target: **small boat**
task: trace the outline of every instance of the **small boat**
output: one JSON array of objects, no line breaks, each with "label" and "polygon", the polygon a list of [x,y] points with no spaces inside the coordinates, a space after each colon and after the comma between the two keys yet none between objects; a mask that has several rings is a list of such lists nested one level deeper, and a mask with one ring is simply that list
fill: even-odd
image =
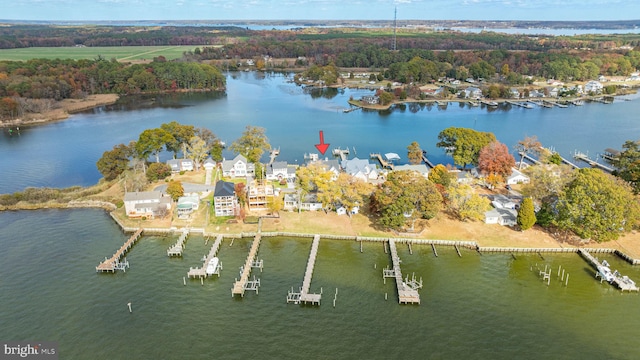
[{"label": "small boat", "polygon": [[609,263],[604,260],[601,265],[597,265],[597,270],[600,277],[608,282],[612,282],[614,280],[614,276],[609,267]]},{"label": "small boat", "polygon": [[219,261],[220,260],[216,257],[213,257],[208,263],[207,265],[206,272],[207,275],[211,275],[216,273],[218,269]]},{"label": "small boat", "polygon": [[584,105],[584,101],[582,100],[576,100],[571,103],[576,106],[580,106]]}]

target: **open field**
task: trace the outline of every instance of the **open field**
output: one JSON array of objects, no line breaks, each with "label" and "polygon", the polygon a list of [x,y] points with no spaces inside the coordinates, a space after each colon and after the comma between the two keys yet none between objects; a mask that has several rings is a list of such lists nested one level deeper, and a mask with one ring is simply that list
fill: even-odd
[{"label": "open field", "polygon": [[110,47],[39,47],[12,49],[0,49],[0,60],[23,61],[36,58],[57,59],[93,59],[99,56],[109,60],[114,58],[120,61],[131,61],[150,60],[154,57],[162,55],[169,60],[179,58],[186,51],[193,51],[197,46],[132,46]]}]

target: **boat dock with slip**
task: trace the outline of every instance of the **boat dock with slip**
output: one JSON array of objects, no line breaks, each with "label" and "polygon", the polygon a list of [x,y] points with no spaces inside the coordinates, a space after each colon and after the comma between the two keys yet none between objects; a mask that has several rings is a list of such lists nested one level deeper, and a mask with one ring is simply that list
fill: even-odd
[{"label": "boat dock with slip", "polygon": [[133,245],[140,237],[144,229],[138,229],[113,255],[111,258],[107,258],[96,267],[96,272],[115,272],[115,270],[121,270],[126,271],[126,269],[129,265],[128,261],[125,260],[121,262],[120,259]]},{"label": "boat dock with slip", "polygon": [[184,249],[184,245],[189,235],[189,230],[185,229],[180,236],[176,243],[167,250],[167,256],[171,257],[172,256],[182,256],[182,253]]},{"label": "boat dock with slip", "polygon": [[614,169],[603,164],[601,164],[589,158],[588,155],[581,152],[575,151],[574,154],[574,158],[582,161],[585,162],[591,166],[591,167],[598,168],[605,171],[609,173],[613,173]]},{"label": "boat dock with slip", "polygon": [[394,165],[393,164],[392,162],[384,160],[384,159],[380,153],[370,153],[370,158],[375,159],[377,159],[383,168],[387,168],[391,170],[393,170]]},{"label": "boat dock with slip", "polygon": [[257,254],[261,239],[261,234],[256,234],[252,244],[244,266],[240,268],[240,279],[235,281],[232,290],[232,297],[235,295],[239,295],[243,297],[246,290],[250,290],[258,292],[258,289],[260,285],[260,279],[256,279],[254,275],[254,280],[249,280],[249,276],[252,268],[256,267],[262,270],[263,264],[263,260],[256,261]]},{"label": "boat dock with slip", "polygon": [[601,262],[587,251],[582,249],[578,249],[578,253],[593,266],[596,268],[595,278],[601,277],[601,283],[604,279],[611,284],[615,285],[622,291],[634,291],[638,292],[640,290],[633,280],[626,276],[621,275],[618,271],[611,272],[609,265],[605,260]]},{"label": "boat dock with slip", "polygon": [[400,261],[396,247],[395,240],[389,238],[388,242],[392,260],[392,269],[383,269],[383,279],[390,277],[395,277],[398,295],[398,300],[399,304],[420,304],[420,296],[417,289],[422,288],[422,279],[417,281],[414,275],[410,281],[408,278],[403,280],[400,265]]},{"label": "boat dock with slip", "polygon": [[313,240],[311,249],[307,264],[302,286],[299,292],[294,292],[293,289],[287,294],[287,303],[291,303],[298,304],[302,303],[306,304],[309,303],[313,305],[320,305],[321,295],[322,297],[322,291],[318,294],[309,293],[309,291],[319,245],[320,235],[315,235]]},{"label": "boat dock with slip", "polygon": [[530,104],[525,101],[526,102],[518,101],[512,101],[508,100],[507,103],[513,105],[513,106],[517,106],[528,109],[533,109],[534,107]]},{"label": "boat dock with slip", "polygon": [[[223,235],[217,235],[216,239],[209,252],[207,256],[203,260],[203,266],[200,268],[196,268],[190,267],[188,274],[188,278],[205,278],[211,275],[217,274],[216,275],[220,276],[220,270],[222,269],[222,265],[216,255],[221,245],[223,239]],[[215,265],[213,269],[211,269],[212,262],[215,258]]]},{"label": "boat dock with slip", "polygon": [[341,161],[344,161],[348,159],[348,156],[350,153],[348,146],[346,149],[342,149],[338,147],[339,148],[335,148],[332,150],[332,154],[337,157],[340,157]]}]

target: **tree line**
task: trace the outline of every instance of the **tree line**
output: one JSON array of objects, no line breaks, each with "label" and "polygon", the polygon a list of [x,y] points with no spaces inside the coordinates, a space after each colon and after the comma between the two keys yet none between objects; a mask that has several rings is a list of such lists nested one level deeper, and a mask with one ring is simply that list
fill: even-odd
[{"label": "tree line", "polygon": [[143,92],[160,92],[182,90],[220,90],[225,88],[226,79],[216,67],[207,64],[180,62],[166,62],[161,57],[148,64],[126,64],[111,60],[100,58],[92,60],[60,60],[34,59],[26,61],[0,61],[0,120],[18,117],[31,110],[33,106],[46,100],[58,101],[70,98],[82,98],[92,94],[112,93],[123,94],[135,94]]}]

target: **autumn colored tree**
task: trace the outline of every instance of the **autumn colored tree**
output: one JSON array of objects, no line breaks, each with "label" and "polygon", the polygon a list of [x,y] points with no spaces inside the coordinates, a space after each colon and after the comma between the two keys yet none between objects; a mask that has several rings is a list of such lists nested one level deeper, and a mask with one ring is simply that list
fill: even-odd
[{"label": "autumn colored tree", "polygon": [[517,223],[522,231],[527,230],[531,228],[536,222],[536,218],[534,206],[533,201],[530,197],[526,197],[522,201],[518,210],[517,217]]},{"label": "autumn colored tree", "polygon": [[171,143],[175,140],[171,134],[165,130],[160,128],[150,129],[145,130],[141,133],[137,142],[136,141],[135,149],[139,157],[146,160],[150,155],[155,155],[156,162],[159,162],[159,154],[165,146],[166,144]]},{"label": "autumn colored tree", "polygon": [[439,141],[436,146],[444,149],[447,154],[452,156],[455,164],[464,168],[468,165],[477,165],[480,150],[491,142],[496,141],[495,134],[487,132],[480,132],[473,129],[450,127],[440,132],[438,136]]},{"label": "autumn colored tree", "polygon": [[168,185],[166,190],[167,194],[171,197],[173,201],[177,201],[178,199],[184,195],[184,189],[181,181],[170,181]]},{"label": "autumn colored tree", "polygon": [[134,144],[127,146],[123,144],[120,144],[113,147],[113,149],[109,151],[105,151],[102,156],[97,162],[97,167],[99,171],[107,181],[113,180],[119,176],[128,168],[130,159],[133,154],[133,148]]},{"label": "autumn colored tree", "polygon": [[183,158],[187,158],[187,155],[185,149],[188,145],[190,140],[195,136],[195,131],[193,125],[183,125],[175,121],[171,121],[173,122],[161,124],[160,128],[168,132],[172,137],[169,142],[165,144],[166,150],[174,153],[174,157],[176,157],[179,150],[182,150],[183,154]]},{"label": "autumn colored tree", "polygon": [[158,180],[163,179],[171,175],[171,169],[167,164],[163,163],[153,163],[149,165],[149,166],[146,172],[146,176],[148,180],[152,182]]},{"label": "autumn colored tree", "polygon": [[422,150],[420,147],[419,143],[415,141],[414,141],[407,147],[408,153],[408,159],[410,164],[420,164],[422,161]]},{"label": "autumn colored tree", "polygon": [[230,149],[236,153],[243,155],[247,160],[249,162],[254,163],[258,163],[263,153],[271,148],[269,141],[265,134],[266,129],[259,127],[247,125],[241,137],[232,143]]},{"label": "autumn colored tree", "polygon": [[462,184],[457,182],[453,182],[446,188],[447,205],[449,210],[453,212],[461,221],[472,220],[483,220],[485,212],[491,208],[490,202],[488,198],[479,195],[474,191],[472,187],[466,184]]},{"label": "autumn colored tree", "polygon": [[504,144],[497,141],[493,141],[480,150],[478,158],[478,167],[481,172],[487,175],[491,174],[500,176],[504,178],[508,177],[511,173],[512,169],[515,165],[515,159],[510,153],[508,147]]},{"label": "autumn colored tree", "polygon": [[234,185],[234,189],[236,196],[237,196],[240,207],[243,208],[246,204],[247,200],[246,185],[245,183],[237,183]]},{"label": "autumn colored tree", "polygon": [[450,172],[445,166],[441,164],[437,164],[434,168],[429,171],[428,179],[434,183],[442,186],[445,188],[449,187],[450,184],[455,181],[455,175]]}]

